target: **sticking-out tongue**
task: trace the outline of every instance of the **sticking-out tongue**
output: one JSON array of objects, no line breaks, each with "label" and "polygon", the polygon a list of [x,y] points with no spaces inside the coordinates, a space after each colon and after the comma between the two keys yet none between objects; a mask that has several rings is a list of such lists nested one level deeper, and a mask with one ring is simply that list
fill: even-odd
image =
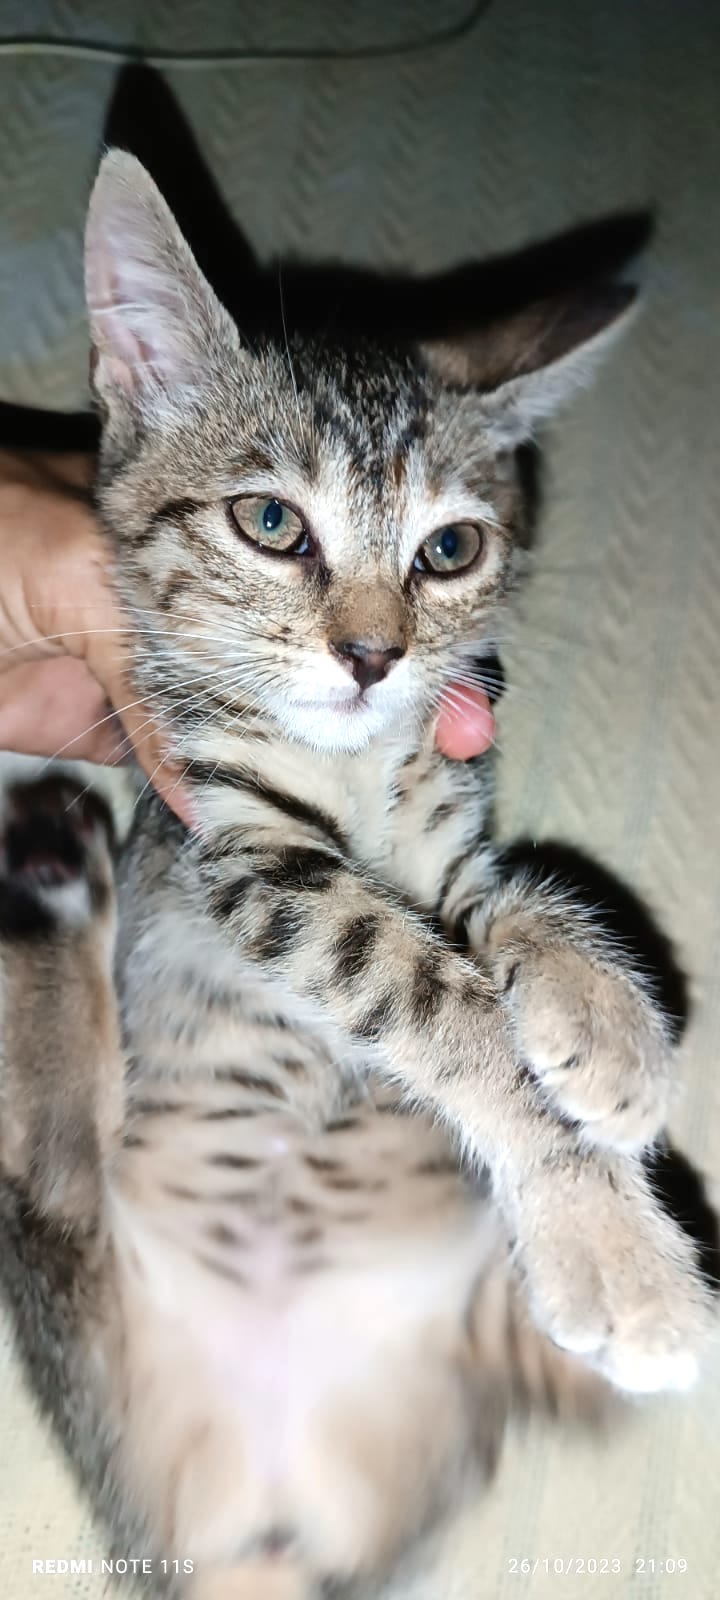
[{"label": "sticking-out tongue", "polygon": [[451,759],[462,760],[481,754],[491,746],[495,737],[495,717],[487,695],[483,690],[469,688],[464,686],[453,693],[451,684],[451,694],[442,700],[436,731],[436,742],[440,751]]}]

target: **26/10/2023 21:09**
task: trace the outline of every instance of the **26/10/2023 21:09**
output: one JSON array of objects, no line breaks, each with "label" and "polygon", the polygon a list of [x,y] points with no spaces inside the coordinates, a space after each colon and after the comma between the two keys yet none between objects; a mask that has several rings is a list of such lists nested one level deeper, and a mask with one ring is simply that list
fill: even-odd
[{"label": "26/10/2023 21:09", "polygon": [[687,1574],[689,1565],[685,1557],[658,1557],[636,1556],[629,1571],[620,1557],[587,1557],[558,1555],[553,1557],[519,1557],[509,1558],[508,1571],[511,1576],[531,1576],[537,1573],[567,1577],[571,1576],[620,1575],[624,1570],[632,1577],[663,1575],[671,1576]]}]

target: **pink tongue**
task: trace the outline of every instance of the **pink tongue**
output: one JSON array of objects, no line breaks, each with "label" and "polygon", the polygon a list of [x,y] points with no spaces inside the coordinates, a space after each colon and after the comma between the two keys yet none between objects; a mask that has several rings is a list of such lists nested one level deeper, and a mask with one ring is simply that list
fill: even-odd
[{"label": "pink tongue", "polygon": [[436,731],[436,742],[441,752],[452,759],[465,760],[482,753],[490,747],[495,737],[495,718],[487,696],[482,690],[464,687],[456,692],[463,698],[442,700]]}]

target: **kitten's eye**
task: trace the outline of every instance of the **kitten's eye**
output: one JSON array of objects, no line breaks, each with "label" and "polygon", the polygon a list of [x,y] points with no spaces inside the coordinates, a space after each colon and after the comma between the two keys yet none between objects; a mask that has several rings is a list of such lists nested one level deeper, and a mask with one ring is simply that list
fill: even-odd
[{"label": "kitten's eye", "polygon": [[415,557],[414,566],[415,570],[439,576],[449,576],[470,566],[476,559],[482,548],[484,540],[482,531],[476,524],[462,522],[442,527],[434,532],[423,544]]},{"label": "kitten's eye", "polygon": [[277,499],[260,496],[239,497],[231,503],[230,509],[234,522],[241,533],[265,550],[281,553],[306,554],[310,548],[310,541],[305,528],[297,513]]}]

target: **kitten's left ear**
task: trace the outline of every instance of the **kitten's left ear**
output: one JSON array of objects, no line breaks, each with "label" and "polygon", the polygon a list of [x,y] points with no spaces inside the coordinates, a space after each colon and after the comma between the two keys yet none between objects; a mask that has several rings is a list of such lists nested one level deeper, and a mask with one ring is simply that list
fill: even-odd
[{"label": "kitten's left ear", "polygon": [[474,333],[447,340],[432,340],[421,344],[421,356],[440,381],[452,388],[481,392],[489,426],[503,446],[517,445],[531,436],[537,424],[557,410],[576,389],[589,383],[602,357],[629,322],[636,292],[631,285],[608,283],[541,302]]}]

